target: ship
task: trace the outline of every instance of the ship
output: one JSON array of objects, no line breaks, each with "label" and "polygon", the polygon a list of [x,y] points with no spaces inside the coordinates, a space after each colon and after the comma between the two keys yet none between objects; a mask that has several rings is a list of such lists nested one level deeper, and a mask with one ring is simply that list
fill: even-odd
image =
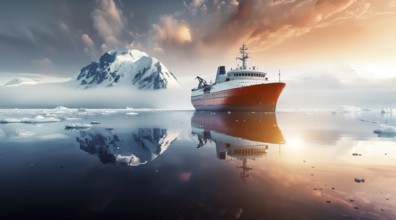
[{"label": "ship", "polygon": [[240,48],[241,57],[236,58],[242,62],[242,65],[227,72],[225,66],[219,66],[217,70],[215,82],[209,83],[198,75],[196,78],[199,82],[197,87],[191,90],[191,100],[192,104],[197,111],[229,111],[252,112],[275,112],[278,99],[286,84],[280,81],[280,72],[279,74],[279,82],[268,81],[267,72],[259,71],[257,66],[247,67],[247,60],[251,58],[247,52],[248,48],[243,44]]}]

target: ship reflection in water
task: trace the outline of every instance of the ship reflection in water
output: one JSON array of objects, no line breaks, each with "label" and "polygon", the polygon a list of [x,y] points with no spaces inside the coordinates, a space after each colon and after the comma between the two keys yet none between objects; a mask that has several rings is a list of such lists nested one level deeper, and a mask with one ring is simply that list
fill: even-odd
[{"label": "ship reflection in water", "polygon": [[217,156],[219,160],[225,160],[229,157],[242,161],[242,164],[236,168],[243,170],[240,176],[244,183],[249,176],[249,171],[253,169],[247,165],[248,160],[255,160],[264,156],[270,144],[276,144],[280,145],[285,143],[283,136],[277,124],[276,118],[276,114],[272,113],[249,113],[213,112],[195,112],[191,120],[192,130],[192,134],[198,137],[198,143],[197,148],[200,148],[209,142],[213,141],[215,143]]}]

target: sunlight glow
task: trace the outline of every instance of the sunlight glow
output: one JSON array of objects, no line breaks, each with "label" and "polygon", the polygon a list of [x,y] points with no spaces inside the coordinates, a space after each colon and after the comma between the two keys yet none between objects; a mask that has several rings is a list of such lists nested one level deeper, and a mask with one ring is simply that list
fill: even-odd
[{"label": "sunlight glow", "polygon": [[287,141],[287,145],[291,147],[293,149],[300,149],[302,145],[302,141],[300,137],[296,136],[292,138]]}]

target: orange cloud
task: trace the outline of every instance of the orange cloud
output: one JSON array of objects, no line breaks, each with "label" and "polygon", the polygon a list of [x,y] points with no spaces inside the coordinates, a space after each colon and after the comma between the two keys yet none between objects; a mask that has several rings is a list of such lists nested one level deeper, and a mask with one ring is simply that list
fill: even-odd
[{"label": "orange cloud", "polygon": [[[208,48],[218,47],[223,48],[228,48],[232,45],[239,44],[244,41],[251,45],[256,51],[261,50],[265,50],[282,43],[289,39],[297,37],[307,33],[314,29],[330,26],[345,21],[364,18],[370,12],[371,4],[366,0],[359,1],[351,0],[335,0],[331,1],[321,0],[304,0],[300,1],[290,0],[275,0],[271,1],[255,0],[240,0],[238,6],[232,8],[231,12],[224,11],[222,21],[216,27],[212,28],[207,32],[199,39],[195,39]],[[210,14],[207,19],[212,20],[219,19],[215,14]],[[210,27],[211,22],[207,23]]]},{"label": "orange cloud", "polygon": [[156,41],[160,46],[175,45],[183,45],[191,42],[192,38],[190,30],[186,22],[182,20],[178,20],[169,15],[165,15],[160,19],[159,23],[153,25],[154,37]]}]

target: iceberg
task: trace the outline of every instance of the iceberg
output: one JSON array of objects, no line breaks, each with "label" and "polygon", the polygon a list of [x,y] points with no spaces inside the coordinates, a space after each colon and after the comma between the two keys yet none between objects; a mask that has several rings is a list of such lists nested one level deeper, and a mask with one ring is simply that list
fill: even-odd
[{"label": "iceberg", "polygon": [[90,124],[74,123],[70,124],[66,124],[65,126],[65,129],[83,129],[90,128],[93,126]]},{"label": "iceberg", "polygon": [[378,137],[395,137],[396,135],[396,127],[394,126],[382,124],[380,124],[378,128],[377,128],[372,132],[378,135]]}]

